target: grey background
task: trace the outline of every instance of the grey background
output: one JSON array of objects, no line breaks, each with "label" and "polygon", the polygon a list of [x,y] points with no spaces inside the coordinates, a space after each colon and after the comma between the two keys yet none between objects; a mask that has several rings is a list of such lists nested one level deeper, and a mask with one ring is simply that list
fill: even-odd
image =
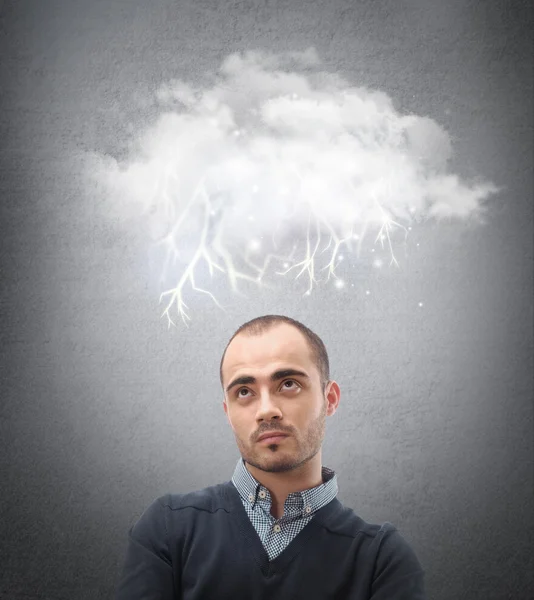
[{"label": "grey background", "polygon": [[[322,462],[339,473],[340,500],[369,522],[392,521],[414,547],[427,573],[428,598],[528,599],[533,595],[532,338],[532,13],[529,2],[351,1],[132,1],[4,0],[0,5],[0,75],[1,311],[0,598],[81,599],[112,598],[125,552],[127,530],[157,495],[185,492],[230,479],[239,454],[222,408],[217,366],[226,341],[243,321],[265,313],[287,314],[304,322],[322,337],[331,355],[332,376],[343,390],[338,411],[328,422]],[[413,231],[400,270],[352,269],[353,287],[342,291],[323,288],[305,299],[297,284],[264,295],[251,290],[247,301],[219,294],[228,311],[224,314],[205,297],[190,297],[192,325],[168,330],[158,305],[159,289],[149,263],[146,231],[105,217],[106,209],[82,176],[81,150],[122,154],[128,142],[128,126],[150,122],[156,115],[139,103],[172,77],[195,81],[198,74],[217,67],[228,53],[250,49],[302,50],[313,44],[328,69],[340,72],[351,81],[389,93],[399,111],[429,116],[448,129],[454,143],[452,170],[466,177],[479,175],[502,187],[484,227],[427,223]]]}]

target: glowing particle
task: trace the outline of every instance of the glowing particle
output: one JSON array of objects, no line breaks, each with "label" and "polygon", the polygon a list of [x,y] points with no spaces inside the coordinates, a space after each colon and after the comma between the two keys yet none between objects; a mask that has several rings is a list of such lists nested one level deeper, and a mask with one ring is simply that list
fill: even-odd
[{"label": "glowing particle", "polygon": [[298,95],[295,93],[294,92],[291,96],[291,97],[293,100],[298,99]]},{"label": "glowing particle", "polygon": [[370,295],[370,291],[368,290],[366,290],[366,295]]},{"label": "glowing particle", "polygon": [[420,307],[424,306],[423,305],[423,302],[419,302],[418,305]]},{"label": "glowing particle", "polygon": [[375,251],[374,247],[372,250],[371,248],[371,252],[373,252],[374,253]]},{"label": "glowing particle", "polygon": [[420,244],[419,243],[415,244],[417,245],[418,248]]},{"label": "glowing particle", "polygon": [[336,288],[341,289],[339,288],[343,288],[345,284],[343,280],[339,280],[339,278],[335,283]]},{"label": "glowing particle", "polygon": [[410,227],[409,225],[408,230],[411,231],[412,229],[411,225]]},{"label": "glowing particle", "polygon": [[235,137],[236,136],[237,137],[241,135],[241,132],[239,130],[235,130],[233,133]]},{"label": "glowing particle", "polygon": [[289,263],[286,262],[283,264],[284,268],[288,268],[289,267]]},{"label": "glowing particle", "polygon": [[382,267],[383,263],[384,262],[380,259],[376,259],[373,261],[373,265],[375,268],[379,268]]},{"label": "glowing particle", "polygon": [[358,240],[360,239],[360,236],[357,234],[355,234],[351,237],[353,237],[353,239]]},{"label": "glowing particle", "polygon": [[343,255],[339,255],[338,260],[343,260],[344,256],[343,258]]},{"label": "glowing particle", "polygon": [[409,210],[411,213],[415,213],[416,212],[416,208],[414,206],[410,206]]},{"label": "glowing particle", "polygon": [[255,239],[249,243],[249,249],[253,251],[254,251],[258,250],[261,246],[259,240]]}]

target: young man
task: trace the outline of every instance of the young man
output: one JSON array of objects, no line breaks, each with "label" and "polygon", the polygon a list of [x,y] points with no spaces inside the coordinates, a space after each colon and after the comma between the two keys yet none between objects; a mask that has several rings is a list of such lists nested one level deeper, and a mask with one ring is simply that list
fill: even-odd
[{"label": "young man", "polygon": [[321,339],[304,325],[287,317],[268,314],[243,324],[230,340],[221,360],[220,377],[224,392],[223,408],[234,433],[241,456],[230,481],[187,494],[167,494],[155,499],[129,531],[128,547],[116,600],[290,600],[425,600],[424,572],[413,550],[391,523],[369,524],[337,500],[337,476],[333,470],[322,466],[321,453],[326,417],[335,414],[340,398],[339,384],[329,379],[328,355]]}]

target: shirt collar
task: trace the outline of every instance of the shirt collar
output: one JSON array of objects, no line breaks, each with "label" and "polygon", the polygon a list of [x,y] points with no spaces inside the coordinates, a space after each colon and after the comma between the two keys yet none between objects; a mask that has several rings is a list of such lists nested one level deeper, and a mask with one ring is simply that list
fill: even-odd
[{"label": "shirt collar", "polygon": [[[322,468],[322,475],[323,483],[313,488],[297,492],[290,493],[287,498],[291,502],[300,501],[303,505],[312,509],[306,513],[310,515],[329,502],[336,496],[338,491],[337,476],[334,470],[324,466]],[[254,509],[260,491],[265,491],[268,497],[270,496],[268,489],[255,479],[246,467],[244,459],[242,457],[238,459],[232,478],[232,481],[243,500],[249,503],[253,497],[251,505]]]}]

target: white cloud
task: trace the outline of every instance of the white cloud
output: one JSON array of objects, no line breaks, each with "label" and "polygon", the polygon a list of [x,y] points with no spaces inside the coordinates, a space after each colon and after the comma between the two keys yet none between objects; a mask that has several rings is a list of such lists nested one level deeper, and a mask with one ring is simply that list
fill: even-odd
[{"label": "white cloud", "polygon": [[[489,182],[468,184],[447,169],[453,150],[448,132],[427,116],[402,115],[385,93],[353,85],[341,76],[323,70],[314,48],[302,53],[272,54],[249,52],[228,56],[208,87],[176,80],[162,86],[157,94],[163,112],[155,124],[138,135],[137,153],[120,163],[108,157],[96,157],[91,167],[105,184],[118,211],[129,216],[151,217],[153,236],[163,237],[170,251],[177,252],[185,227],[196,229],[211,258],[224,262],[221,250],[235,253],[253,238],[271,235],[283,225],[286,236],[306,235],[308,220],[326,235],[346,235],[349,229],[367,231],[393,222],[407,228],[413,220],[478,217],[486,199],[498,189]],[[219,239],[219,249],[211,242]]]}]

